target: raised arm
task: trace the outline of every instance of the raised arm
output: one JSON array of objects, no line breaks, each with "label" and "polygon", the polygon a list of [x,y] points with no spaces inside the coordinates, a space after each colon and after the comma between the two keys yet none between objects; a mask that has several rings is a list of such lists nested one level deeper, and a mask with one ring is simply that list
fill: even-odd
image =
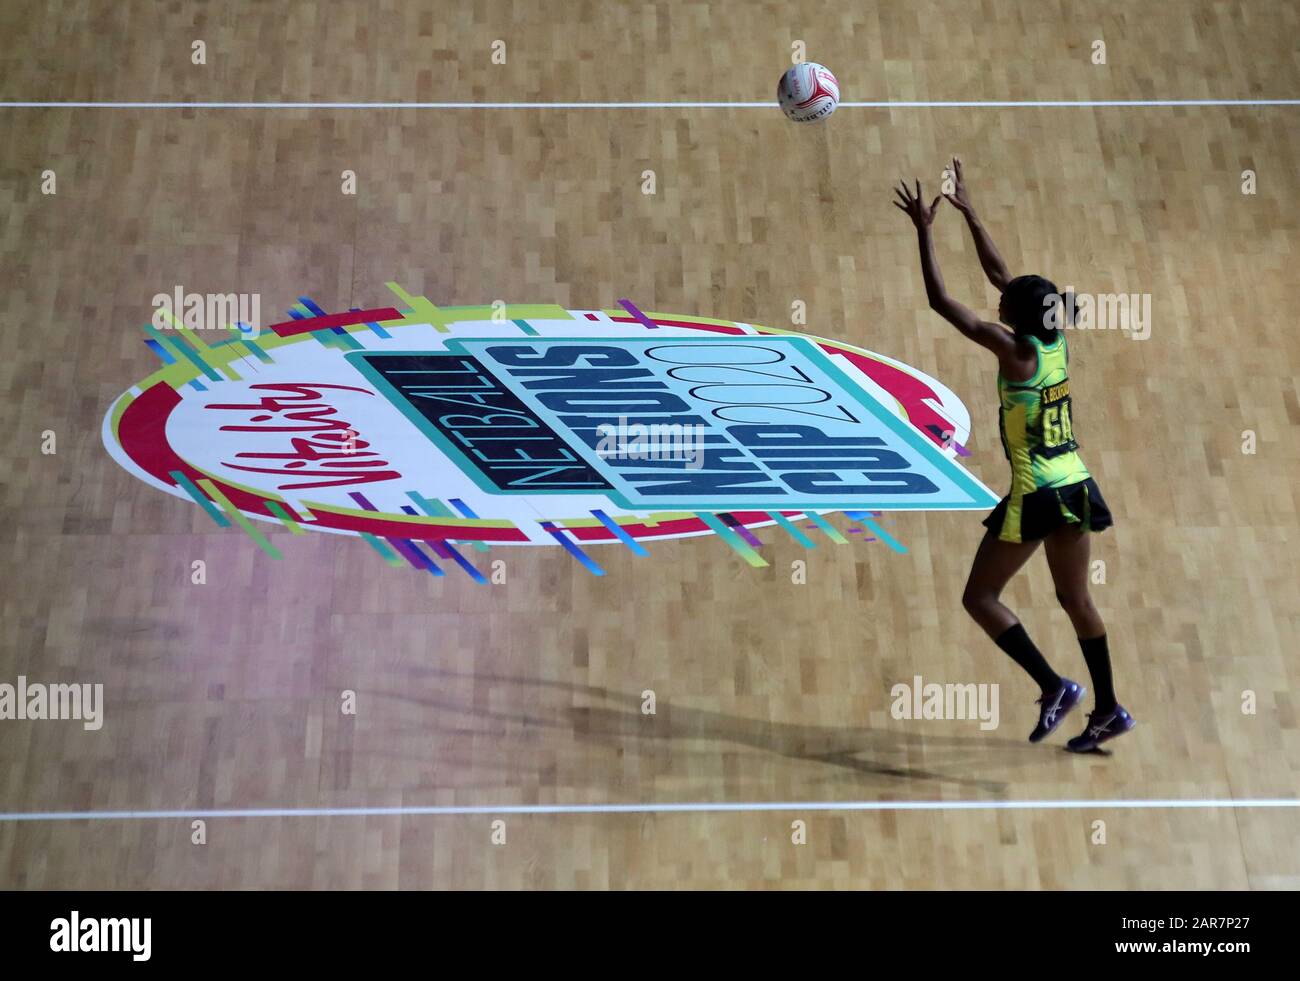
[{"label": "raised arm", "polygon": [[952,170],[955,182],[955,190],[953,194],[943,196],[963,214],[972,235],[981,266],[990,282],[1000,293],[1004,290],[1011,277],[1004,261],[973,208],[964,181],[961,161],[953,157]]},{"label": "raised arm", "polygon": [[1013,365],[1017,359],[1014,335],[1000,325],[983,321],[971,310],[947,295],[934,249],[931,227],[941,197],[936,197],[928,207],[923,202],[919,180],[915,185],[915,193],[902,181],[895,192],[899,199],[893,203],[911,218],[917,230],[922,270],[929,306],[966,337],[995,353],[1003,365]]}]

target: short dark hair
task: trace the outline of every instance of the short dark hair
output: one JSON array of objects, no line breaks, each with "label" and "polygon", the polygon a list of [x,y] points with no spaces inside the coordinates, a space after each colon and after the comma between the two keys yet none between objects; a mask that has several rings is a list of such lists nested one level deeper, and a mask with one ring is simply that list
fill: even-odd
[{"label": "short dark hair", "polygon": [[1010,280],[1003,291],[1006,319],[1018,336],[1032,336],[1049,344],[1056,339],[1059,328],[1070,322],[1074,306],[1072,294],[1063,294],[1052,281],[1037,275],[1021,275]]}]

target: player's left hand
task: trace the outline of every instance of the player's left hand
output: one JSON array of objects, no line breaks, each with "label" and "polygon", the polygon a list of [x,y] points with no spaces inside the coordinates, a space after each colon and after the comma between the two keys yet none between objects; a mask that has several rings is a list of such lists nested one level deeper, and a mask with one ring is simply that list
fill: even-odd
[{"label": "player's left hand", "polygon": [[894,189],[899,200],[892,203],[910,217],[916,227],[920,229],[929,227],[933,221],[942,195],[936,197],[927,208],[923,201],[922,192],[919,180],[915,180],[915,193],[908,187],[905,181],[900,180],[899,187]]}]

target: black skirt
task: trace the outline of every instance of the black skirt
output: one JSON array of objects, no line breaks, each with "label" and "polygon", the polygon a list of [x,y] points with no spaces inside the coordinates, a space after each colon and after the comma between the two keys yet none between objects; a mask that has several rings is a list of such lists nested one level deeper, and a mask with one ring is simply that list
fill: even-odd
[{"label": "black skirt", "polygon": [[982,523],[1001,540],[1015,542],[1039,541],[1061,526],[1077,525],[1084,531],[1099,532],[1113,525],[1113,517],[1095,481],[1089,478],[1079,482],[1059,487],[1041,488],[1016,499],[1011,495],[1005,496]]}]

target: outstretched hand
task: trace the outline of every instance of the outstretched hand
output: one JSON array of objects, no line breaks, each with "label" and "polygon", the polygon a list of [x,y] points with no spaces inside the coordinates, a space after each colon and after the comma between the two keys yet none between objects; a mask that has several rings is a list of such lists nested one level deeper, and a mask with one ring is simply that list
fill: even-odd
[{"label": "outstretched hand", "polygon": [[951,163],[951,172],[956,185],[953,194],[944,194],[943,197],[959,211],[969,217],[974,212],[964,180],[961,161],[954,157]]},{"label": "outstretched hand", "polygon": [[933,221],[942,195],[936,197],[928,207],[924,204],[921,187],[919,180],[915,180],[915,193],[908,187],[905,181],[900,180],[899,187],[894,190],[899,200],[892,203],[909,216],[917,228],[921,229],[929,227]]}]

